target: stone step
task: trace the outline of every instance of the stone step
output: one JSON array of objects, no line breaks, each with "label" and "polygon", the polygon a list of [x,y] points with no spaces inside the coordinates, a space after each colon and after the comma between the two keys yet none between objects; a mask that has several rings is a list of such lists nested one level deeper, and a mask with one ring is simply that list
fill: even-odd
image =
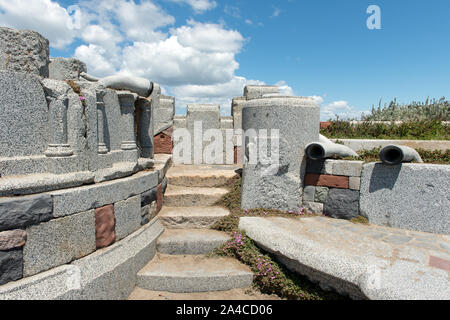
[{"label": "stone step", "polygon": [[193,207],[197,206],[202,207],[212,206],[225,195],[229,192],[227,189],[221,188],[210,188],[188,187],[184,187],[169,185],[164,196],[164,205],[171,207]]},{"label": "stone step", "polygon": [[167,177],[169,185],[192,187],[218,187],[226,185],[228,181],[238,174],[234,171],[240,167],[236,166],[196,166],[180,165],[171,168],[167,173]]},{"label": "stone step", "polygon": [[197,292],[224,291],[239,288],[246,288],[251,286],[253,279],[253,274],[249,268],[234,259],[228,258],[208,258],[204,256],[175,256],[158,254],[154,259],[137,274],[137,286],[142,289],[149,290],[179,293]]},{"label": "stone step", "polygon": [[163,235],[158,239],[157,248],[159,253],[171,255],[198,255],[211,253],[213,251],[218,247],[222,245],[231,238],[225,233],[213,230],[201,229],[186,229],[182,230],[166,229]]},{"label": "stone step", "polygon": [[128,298],[128,300],[141,301],[150,301],[154,300],[158,301],[210,301],[245,300],[243,301],[281,300],[277,295],[269,295],[263,294],[250,287],[248,288],[242,288],[223,291],[204,292],[194,293],[177,293],[158,291],[145,290],[137,287]]},{"label": "stone step", "polygon": [[219,207],[163,207],[159,215],[160,220],[165,227],[171,229],[208,229],[224,217],[228,216],[231,213],[226,209]]}]

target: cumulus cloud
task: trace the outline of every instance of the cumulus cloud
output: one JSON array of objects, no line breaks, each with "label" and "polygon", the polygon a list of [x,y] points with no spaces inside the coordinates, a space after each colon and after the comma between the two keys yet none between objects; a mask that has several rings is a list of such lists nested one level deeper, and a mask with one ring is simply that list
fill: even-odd
[{"label": "cumulus cloud", "polygon": [[[336,101],[321,107],[321,120],[324,121],[338,117],[343,120],[346,119],[360,119],[364,111],[360,111],[349,105],[348,101]],[[322,101],[323,103],[323,98]]]},{"label": "cumulus cloud", "polygon": [[[54,48],[64,48],[78,39],[83,42],[74,50],[74,57],[86,62],[90,74],[101,77],[117,73],[123,73],[144,77],[161,84],[169,94],[176,95],[178,108],[190,103],[220,103],[225,114],[229,114],[232,97],[242,95],[244,86],[248,84],[265,84],[261,81],[248,79],[237,75],[239,65],[235,56],[241,51],[246,40],[239,31],[227,28],[224,22],[214,23],[203,23],[190,19],[184,25],[174,28],[175,18],[165,11],[155,0],[79,0],[76,5],[64,8],[54,0],[0,0],[0,20],[3,25],[18,28],[28,28],[38,31],[48,38]],[[172,0],[170,1],[188,4],[198,13],[213,9],[218,3],[208,0]],[[283,81],[278,83],[283,95],[293,95],[293,89]],[[228,7],[230,14],[238,15],[240,11],[236,8]],[[43,11],[47,14],[36,14]]]},{"label": "cumulus cloud", "polygon": [[169,0],[169,1],[178,3],[182,3],[187,4],[191,6],[195,12],[200,13],[204,12],[205,11],[210,10],[216,7],[217,5],[216,1],[206,0]]},{"label": "cumulus cloud", "polygon": [[48,0],[0,0],[0,25],[13,28],[22,29],[28,29],[36,31],[40,33],[49,40],[52,47],[60,49],[72,43],[75,36],[75,30],[80,27],[80,21],[81,17],[80,12],[76,7],[72,7],[68,10],[62,7],[58,3]]},{"label": "cumulus cloud", "polygon": [[180,98],[177,98],[177,105],[180,110],[188,104],[195,103],[209,103],[220,104],[221,106],[222,113],[226,115],[230,115],[231,104],[231,100],[233,97],[242,96],[244,87],[247,85],[264,85],[264,82],[257,80],[249,80],[244,77],[235,76],[229,81],[224,83],[212,85],[186,85],[176,86],[171,88],[171,93]]}]

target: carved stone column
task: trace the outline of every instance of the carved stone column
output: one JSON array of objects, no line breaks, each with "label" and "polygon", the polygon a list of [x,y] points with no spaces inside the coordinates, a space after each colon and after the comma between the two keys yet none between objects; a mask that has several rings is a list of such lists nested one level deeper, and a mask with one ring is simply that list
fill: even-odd
[{"label": "carved stone column", "polygon": [[49,104],[49,115],[50,137],[50,142],[46,151],[45,152],[46,157],[67,157],[73,155],[73,151],[71,147],[68,143],[67,124],[67,113],[69,102],[67,94],[58,97],[46,96]]},{"label": "carved stone column", "polygon": [[152,159],[154,156],[154,145],[153,134],[154,130],[153,109],[152,103],[149,99],[139,98],[136,106],[138,107],[139,115],[139,129],[138,133],[139,143],[141,151],[141,158],[147,158]]},{"label": "carved stone column", "polygon": [[105,143],[105,139],[104,134],[105,130],[104,125],[105,127],[105,120],[106,116],[105,111],[105,105],[103,99],[105,92],[104,90],[96,90],[97,108],[97,121],[98,143],[98,153],[101,154],[106,154],[108,153],[108,149]]},{"label": "carved stone column", "polygon": [[123,139],[121,145],[121,150],[136,150],[137,148],[135,130],[134,110],[135,106],[136,96],[130,92],[119,92],[118,95],[121,108],[122,116],[121,124],[122,124]]}]

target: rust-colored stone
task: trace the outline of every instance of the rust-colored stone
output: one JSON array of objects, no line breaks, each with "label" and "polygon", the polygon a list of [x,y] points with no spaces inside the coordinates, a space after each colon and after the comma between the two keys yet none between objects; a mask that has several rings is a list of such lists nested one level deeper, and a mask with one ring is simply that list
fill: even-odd
[{"label": "rust-colored stone", "polygon": [[349,187],[349,177],[345,176],[324,175],[318,174],[306,174],[305,179],[305,185],[318,186],[328,187],[335,188],[348,189]]},{"label": "rust-colored stone", "polygon": [[114,243],[116,239],[115,230],[115,225],[116,221],[114,211],[114,205],[108,205],[103,207],[96,209],[95,218],[96,216],[96,245],[97,249],[104,248]]},{"label": "rust-colored stone", "polygon": [[238,164],[238,157],[237,159],[238,155],[238,148],[236,145],[234,148],[234,164]]},{"label": "rust-colored stone", "polygon": [[157,188],[157,206],[156,211],[157,215],[161,210],[163,205],[163,191],[162,184],[159,184]]},{"label": "rust-colored stone", "polygon": [[326,122],[320,122],[320,129],[328,129],[332,124],[333,123],[328,121]]},{"label": "rust-colored stone", "polygon": [[430,256],[429,266],[437,268],[447,271],[450,271],[450,261],[445,259],[439,258],[434,256]]},{"label": "rust-colored stone", "polygon": [[25,245],[27,237],[27,235],[26,231],[22,230],[12,230],[8,231],[0,232],[0,251],[5,251],[17,248],[19,248]]},{"label": "rust-colored stone", "polygon": [[166,130],[162,132],[154,137],[154,153],[157,154],[172,154],[173,148],[172,133],[173,135],[173,127],[171,127]]}]

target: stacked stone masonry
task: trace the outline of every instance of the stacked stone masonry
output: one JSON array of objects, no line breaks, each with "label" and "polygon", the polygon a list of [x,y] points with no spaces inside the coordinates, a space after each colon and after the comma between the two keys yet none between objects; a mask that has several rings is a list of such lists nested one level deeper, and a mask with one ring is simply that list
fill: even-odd
[{"label": "stacked stone masonry", "polygon": [[318,161],[308,160],[307,164],[303,194],[303,204],[306,209],[314,213],[323,214],[334,218],[345,219],[351,219],[359,216],[360,184],[363,165],[363,161],[329,160]]},{"label": "stacked stone masonry", "polygon": [[0,199],[0,270],[2,275],[0,285],[26,277],[32,276],[89,255],[99,249],[105,248],[137,231],[155,218],[161,209],[167,182],[164,176],[160,179],[160,170],[167,170],[165,164],[161,169],[138,173],[130,177],[93,185],[62,190],[47,194]]}]

